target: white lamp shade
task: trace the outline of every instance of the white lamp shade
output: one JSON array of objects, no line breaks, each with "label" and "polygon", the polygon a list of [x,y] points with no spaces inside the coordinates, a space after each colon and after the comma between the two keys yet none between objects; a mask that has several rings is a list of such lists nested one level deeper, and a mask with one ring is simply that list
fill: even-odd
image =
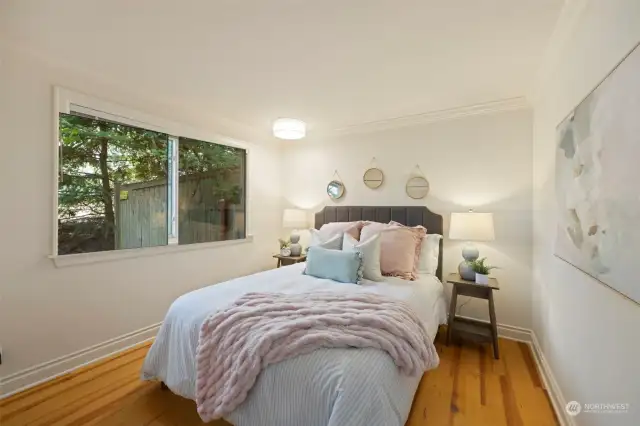
[{"label": "white lamp shade", "polygon": [[297,209],[285,209],[283,215],[283,219],[282,224],[283,228],[298,229],[303,229],[307,227],[309,222],[308,221],[307,212],[303,210]]},{"label": "white lamp shade", "polygon": [[273,124],[273,132],[274,136],[281,139],[292,140],[300,139],[306,137],[306,126],[305,122],[296,119],[288,118],[281,118],[276,120]]},{"label": "white lamp shade", "polygon": [[453,240],[478,241],[490,241],[495,239],[493,217],[493,213],[481,213],[469,212],[467,213],[452,213],[449,232],[449,238]]}]

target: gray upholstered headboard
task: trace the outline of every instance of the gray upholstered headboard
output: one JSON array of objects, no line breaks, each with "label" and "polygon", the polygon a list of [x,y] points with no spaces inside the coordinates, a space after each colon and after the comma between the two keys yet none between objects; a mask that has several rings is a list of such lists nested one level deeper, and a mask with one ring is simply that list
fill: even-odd
[{"label": "gray upholstered headboard", "polygon": [[[315,228],[318,229],[325,223],[337,222],[346,222],[364,220],[386,223],[392,220],[408,226],[414,226],[421,225],[427,228],[427,232],[431,234],[438,234],[443,235],[443,220],[442,216],[432,212],[424,206],[404,206],[390,207],[368,206],[327,206],[322,210],[315,214]],[[442,281],[442,273],[443,243],[441,239],[440,244],[440,253],[436,275]]]}]

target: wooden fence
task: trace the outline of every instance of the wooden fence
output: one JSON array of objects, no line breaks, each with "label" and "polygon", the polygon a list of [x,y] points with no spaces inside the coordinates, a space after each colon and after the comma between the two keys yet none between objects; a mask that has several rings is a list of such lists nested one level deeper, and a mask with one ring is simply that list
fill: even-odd
[{"label": "wooden fence", "polygon": [[[229,200],[220,199],[216,177],[206,173],[180,177],[178,191],[178,236],[179,244],[187,244],[245,238],[245,217],[244,190],[239,171],[230,171],[225,180],[238,182],[239,204],[231,204]],[[116,249],[141,248],[168,244],[168,184],[166,179],[123,185],[115,184],[116,242]]]}]

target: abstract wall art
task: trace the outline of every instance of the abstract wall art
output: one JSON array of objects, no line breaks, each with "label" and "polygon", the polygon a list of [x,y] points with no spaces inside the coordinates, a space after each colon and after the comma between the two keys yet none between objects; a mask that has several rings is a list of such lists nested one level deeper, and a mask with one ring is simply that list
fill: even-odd
[{"label": "abstract wall art", "polygon": [[640,304],[640,47],[636,47],[558,126],[556,157],[557,234],[555,252],[556,256],[595,278],[635,302]]}]

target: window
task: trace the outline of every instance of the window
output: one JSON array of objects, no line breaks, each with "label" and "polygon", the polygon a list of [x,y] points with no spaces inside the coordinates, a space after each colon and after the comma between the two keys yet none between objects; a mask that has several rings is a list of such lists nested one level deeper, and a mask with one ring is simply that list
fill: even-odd
[{"label": "window", "polygon": [[178,145],[178,173],[179,177],[178,194],[178,238],[179,244],[186,244],[245,238],[245,150],[186,138],[180,138]]},{"label": "window", "polygon": [[130,249],[178,244],[189,244],[246,238],[245,199],[246,151],[239,148],[176,136],[83,113],[73,111],[59,114],[59,158],[57,255]]}]

